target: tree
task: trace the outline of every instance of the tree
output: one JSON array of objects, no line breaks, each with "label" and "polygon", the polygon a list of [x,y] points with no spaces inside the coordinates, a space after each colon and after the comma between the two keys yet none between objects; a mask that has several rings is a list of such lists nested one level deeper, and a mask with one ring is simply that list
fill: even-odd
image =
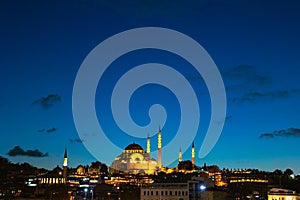
[{"label": "tree", "polygon": [[283,173],[281,170],[277,169],[273,172],[275,175],[282,175]]},{"label": "tree", "polygon": [[289,168],[285,170],[284,175],[288,175],[289,176],[293,174],[294,174],[292,170]]},{"label": "tree", "polygon": [[108,174],[108,168],[106,164],[102,164],[100,170],[100,172],[107,174]]}]

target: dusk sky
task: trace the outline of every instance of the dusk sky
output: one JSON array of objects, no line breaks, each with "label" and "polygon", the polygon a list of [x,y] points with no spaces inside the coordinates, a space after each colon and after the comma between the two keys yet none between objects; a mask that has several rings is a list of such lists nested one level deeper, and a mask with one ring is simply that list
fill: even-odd
[{"label": "dusk sky", "polygon": [[[159,27],[171,29],[182,33],[194,39],[206,50],[217,66],[224,82],[227,99],[227,108],[225,124],[219,140],[209,154],[203,158],[196,157],[196,165],[217,165],[221,168],[255,168],[271,171],[289,168],[293,169],[296,174],[300,174],[300,80],[300,49],[300,1],[284,1],[208,0],[190,1],[168,0],[156,1],[148,0],[116,1],[112,0],[28,1],[2,0],[0,4],[0,71],[1,88],[0,103],[0,155],[14,162],[28,162],[35,166],[51,169],[58,165],[62,165],[64,149],[68,148],[69,166],[74,167],[97,160],[110,165],[116,155],[103,148],[102,141],[93,140],[100,146],[92,147],[109,156],[96,159],[86,147],[97,132],[79,133],[75,126],[72,110],[72,96],[74,83],[79,69],[87,55],[98,45],[109,37],[127,30],[143,27]],[[110,99],[114,85],[123,74],[135,66],[150,63],[160,63],[172,67],[181,73],[190,83],[198,98],[201,117],[198,132],[194,139],[197,156],[208,128],[211,112],[211,104],[208,90],[202,78],[187,61],[170,52],[154,49],[146,49],[130,52],[114,61],[105,72],[98,85],[95,98],[95,108],[99,122],[110,141],[122,149],[132,142],[139,143],[145,150],[147,134],[151,133],[151,150],[156,151],[157,134],[152,130],[146,131],[135,137],[126,134],[117,125],[111,112]],[[148,114],[149,107],[154,104],[163,104],[167,114],[167,123],[154,125],[162,128],[163,145],[171,143],[177,132],[181,114],[176,96],[167,88],[154,84],[148,84],[135,91],[131,98],[129,107],[132,118],[138,125],[145,126],[150,122]],[[163,155],[162,161],[171,154],[177,157],[180,146]],[[183,155],[184,160],[190,159],[192,140]],[[153,152],[151,156],[155,158],[157,153]],[[176,159],[170,166],[176,166]],[[15,145],[21,148],[14,149]]]}]

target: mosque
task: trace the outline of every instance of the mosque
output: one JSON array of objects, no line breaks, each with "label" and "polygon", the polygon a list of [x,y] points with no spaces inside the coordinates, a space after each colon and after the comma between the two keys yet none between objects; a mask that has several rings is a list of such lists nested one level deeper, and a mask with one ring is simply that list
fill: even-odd
[{"label": "mosque", "polygon": [[[162,169],[162,135],[159,127],[158,134],[158,151],[157,162],[155,159],[150,157],[150,137],[148,134],[146,151],[138,144],[135,143],[129,144],[121,154],[115,158],[110,167],[110,172],[115,173],[126,173],[135,174],[140,173],[153,174],[158,170]],[[194,167],[195,159],[194,142],[192,145],[192,164]],[[180,148],[179,157],[179,162],[182,162],[182,152]]]}]

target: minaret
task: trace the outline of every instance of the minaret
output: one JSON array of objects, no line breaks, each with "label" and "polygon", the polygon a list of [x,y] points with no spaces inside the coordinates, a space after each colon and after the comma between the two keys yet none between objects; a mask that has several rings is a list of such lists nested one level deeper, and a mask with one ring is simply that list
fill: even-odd
[{"label": "minaret", "polygon": [[68,168],[67,163],[67,149],[65,148],[64,156],[63,167],[63,177],[66,181],[67,175],[67,166]]},{"label": "minaret", "polygon": [[194,169],[195,163],[195,153],[194,142],[193,140],[192,147],[192,165]]},{"label": "minaret", "polygon": [[182,151],[180,146],[179,157],[179,162],[182,162]]},{"label": "minaret", "polygon": [[147,143],[147,147],[146,152],[149,156],[150,158],[150,134],[148,134]]},{"label": "minaret", "polygon": [[158,167],[161,168],[162,166],[162,154],[161,150],[162,146],[162,140],[161,131],[159,127],[158,136]]}]

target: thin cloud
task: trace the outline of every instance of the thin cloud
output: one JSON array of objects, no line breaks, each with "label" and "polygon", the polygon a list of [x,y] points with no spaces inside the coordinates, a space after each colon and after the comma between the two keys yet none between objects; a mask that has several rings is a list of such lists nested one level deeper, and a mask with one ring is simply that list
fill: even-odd
[{"label": "thin cloud", "polygon": [[226,89],[241,89],[241,88],[245,89],[245,88],[261,86],[268,84],[271,81],[268,76],[261,74],[258,70],[256,66],[248,65],[240,65],[226,71],[223,73],[223,77],[229,81],[227,82],[233,83],[233,84],[226,87]]},{"label": "thin cloud", "polygon": [[53,128],[46,130],[47,133],[51,133],[57,131],[57,128]]},{"label": "thin cloud", "polygon": [[41,129],[37,130],[37,132],[44,133],[51,133],[57,131],[57,128],[53,128],[55,127],[48,129]]},{"label": "thin cloud", "polygon": [[298,128],[287,128],[289,129],[277,130],[276,130],[271,133],[264,133],[259,136],[259,138],[267,138],[284,137],[300,137],[300,129]]},{"label": "thin cloud", "polygon": [[300,94],[300,89],[295,89],[293,90],[282,90],[267,92],[250,92],[245,94],[241,97],[237,97],[232,99],[231,101],[235,103],[250,102],[254,102],[258,100],[262,100],[266,99],[269,100],[283,98],[287,98],[291,96],[292,95],[296,95]]},{"label": "thin cloud", "polygon": [[48,96],[40,98],[40,99],[35,100],[32,104],[36,105],[40,105],[41,106],[45,109],[48,109],[52,107],[57,103],[60,103],[61,101],[61,97],[59,95],[55,94],[49,94]]},{"label": "thin cloud", "polygon": [[75,139],[70,139],[70,142],[73,143],[83,143],[85,141],[78,138],[73,138]]},{"label": "thin cloud", "polygon": [[232,115],[228,115],[230,116],[226,116],[224,120],[215,121],[219,124],[224,123],[224,122],[228,122],[232,119]]},{"label": "thin cloud", "polygon": [[43,153],[39,150],[38,149],[34,150],[30,150],[24,151],[20,146],[16,146],[12,149],[8,151],[10,152],[6,153],[10,156],[21,156],[38,157],[44,157],[48,156],[48,153]]},{"label": "thin cloud", "polygon": [[[252,91],[258,88],[260,88],[267,85],[271,83],[271,79],[269,77],[258,70],[258,67],[250,65],[239,65],[235,67],[234,67],[222,72],[221,73],[225,86],[226,92],[230,92],[239,93],[241,94],[246,91]],[[187,76],[186,78],[190,81],[203,81],[203,78],[200,76]]]}]

